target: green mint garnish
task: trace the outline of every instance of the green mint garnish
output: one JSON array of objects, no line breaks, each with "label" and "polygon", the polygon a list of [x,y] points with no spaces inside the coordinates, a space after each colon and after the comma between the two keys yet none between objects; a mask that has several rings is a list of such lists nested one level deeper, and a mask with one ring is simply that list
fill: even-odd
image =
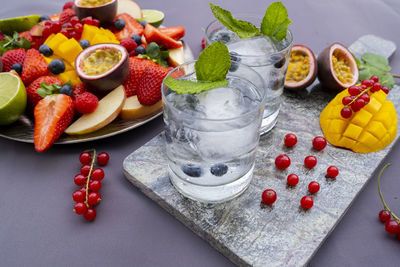
[{"label": "green mint garnish", "polygon": [[44,98],[49,95],[56,94],[58,94],[60,91],[63,85],[68,85],[72,86],[69,80],[68,82],[63,84],[59,85],[55,83],[50,85],[44,82],[42,82],[41,81],[40,86],[37,90],[38,95]]},{"label": "green mint garnish", "polygon": [[146,54],[142,55],[143,54],[138,55],[139,58],[143,58],[151,60],[160,65],[167,68],[168,67],[169,67],[167,60],[169,56],[169,51],[167,50],[161,50],[159,45],[157,43],[153,42],[152,42],[147,46],[146,50]]},{"label": "green mint garnish", "polygon": [[234,32],[241,38],[249,38],[260,34],[260,33],[259,29],[249,22],[235,19],[229,11],[222,8],[211,3],[210,4],[210,5],[212,12],[216,19],[220,21],[223,25],[233,32]]},{"label": "green mint garnish", "polygon": [[16,32],[14,32],[13,36],[10,36],[6,35],[3,41],[0,41],[0,56],[9,50],[20,48],[29,49],[31,46],[31,44],[25,37],[21,36]]},{"label": "green mint garnish", "polygon": [[198,81],[182,80],[167,77],[164,82],[170,89],[180,94],[194,94],[220,87],[228,86],[228,81],[226,80],[226,76],[231,64],[231,58],[227,47],[221,42],[215,42],[203,50],[195,64],[196,77]]},{"label": "green mint garnish", "polygon": [[374,75],[378,76],[380,84],[389,88],[390,90],[394,86],[395,82],[394,81],[393,74],[390,73],[391,68],[387,59],[383,56],[371,53],[365,53],[361,56],[361,60],[356,59],[359,70],[359,80],[361,81],[369,78]]},{"label": "green mint garnish", "polygon": [[280,2],[273,2],[267,9],[261,24],[261,32],[265,35],[278,41],[282,40],[286,37],[287,33],[288,26],[293,22],[288,18],[287,8]]}]

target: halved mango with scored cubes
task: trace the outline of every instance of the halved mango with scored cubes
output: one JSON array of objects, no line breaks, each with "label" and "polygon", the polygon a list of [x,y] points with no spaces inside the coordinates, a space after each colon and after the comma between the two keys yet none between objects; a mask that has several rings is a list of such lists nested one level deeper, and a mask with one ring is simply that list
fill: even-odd
[{"label": "halved mango with scored cubes", "polygon": [[366,105],[360,111],[354,112],[350,118],[343,118],[341,115],[341,110],[344,106],[342,103],[342,98],[349,95],[347,88],[337,95],[325,108],[321,113],[320,118],[320,122],[321,128],[327,140],[334,146],[346,148],[358,153],[366,153],[378,151],[384,148],[388,145],[395,139],[397,132],[397,115],[393,103],[390,101],[386,100],[387,94],[381,90],[374,93],[369,92],[370,98],[370,102]]}]

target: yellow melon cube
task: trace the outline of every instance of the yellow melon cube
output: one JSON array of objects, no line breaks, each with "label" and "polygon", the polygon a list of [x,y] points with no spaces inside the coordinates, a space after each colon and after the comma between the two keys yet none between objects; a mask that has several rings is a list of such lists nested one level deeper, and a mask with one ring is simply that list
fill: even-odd
[{"label": "yellow melon cube", "polygon": [[60,52],[60,56],[66,60],[67,62],[71,64],[73,62],[74,62],[79,53],[83,50],[78,41],[77,41],[73,38],[72,38],[67,41],[63,43],[58,47],[58,51]]}]

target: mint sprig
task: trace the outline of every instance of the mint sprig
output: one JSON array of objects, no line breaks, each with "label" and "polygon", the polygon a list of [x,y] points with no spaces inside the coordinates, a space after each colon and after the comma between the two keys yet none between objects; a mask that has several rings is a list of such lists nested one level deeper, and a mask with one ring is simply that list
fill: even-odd
[{"label": "mint sprig", "polygon": [[197,81],[184,80],[167,77],[164,82],[169,88],[179,94],[194,94],[209,90],[216,88],[227,86],[229,82],[225,79],[231,65],[230,55],[227,46],[221,42],[215,42],[203,50],[195,64],[195,68]]},{"label": "mint sprig", "polygon": [[44,98],[49,95],[56,94],[60,93],[60,91],[63,85],[68,85],[72,86],[70,81],[66,82],[66,83],[59,85],[56,83],[50,85],[44,82],[42,82],[40,83],[40,87],[36,90],[39,96],[40,96],[43,98]]},{"label": "mint sprig", "polygon": [[167,60],[169,56],[169,51],[167,50],[161,50],[160,46],[156,43],[152,42],[147,46],[146,50],[146,54],[141,54],[137,57],[142,58],[151,60],[156,63],[164,67],[169,67]]},{"label": "mint sprig", "polygon": [[31,44],[25,37],[21,36],[16,32],[13,32],[15,33],[11,36],[6,35],[3,41],[0,41],[0,56],[9,50],[20,48],[29,49],[31,46]]}]

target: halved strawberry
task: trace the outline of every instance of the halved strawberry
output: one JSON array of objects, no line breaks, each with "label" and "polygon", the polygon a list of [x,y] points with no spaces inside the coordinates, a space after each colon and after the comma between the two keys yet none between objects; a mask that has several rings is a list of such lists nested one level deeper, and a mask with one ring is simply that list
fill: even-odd
[{"label": "halved strawberry", "polygon": [[137,94],[137,90],[139,81],[146,68],[153,65],[158,65],[152,61],[147,59],[143,59],[136,57],[130,57],[129,62],[129,73],[126,79],[123,84],[125,91],[127,97],[129,97]]},{"label": "halved strawberry", "polygon": [[145,105],[152,105],[156,103],[161,100],[161,88],[162,82],[165,77],[168,73],[167,69],[159,65],[155,64],[155,65],[147,67],[143,73],[139,81],[138,86],[137,96],[140,104]]},{"label": "halved strawberry", "polygon": [[170,49],[182,47],[182,44],[180,43],[163,33],[153,26],[151,24],[147,23],[144,30],[144,34],[148,43],[153,42],[155,42],[160,45],[167,49]]},{"label": "halved strawberry", "polygon": [[116,20],[121,19],[125,21],[125,27],[121,30],[117,31],[114,27],[113,31],[116,37],[119,41],[126,38],[130,38],[132,34],[142,35],[143,33],[143,26],[133,18],[133,17],[126,13],[122,13],[118,15],[117,15],[115,19]]},{"label": "halved strawberry", "polygon": [[180,26],[174,26],[176,27],[158,28],[158,29],[160,32],[176,40],[180,40],[185,34],[185,28]]},{"label": "halved strawberry", "polygon": [[26,86],[28,85],[34,80],[41,76],[44,76],[48,74],[48,67],[47,63],[38,50],[32,48],[28,50],[24,61],[23,66],[21,77],[22,80]]},{"label": "halved strawberry", "polygon": [[55,95],[50,95],[39,101],[34,110],[35,127],[34,132],[34,144],[36,152],[43,152],[50,148],[51,146],[59,137],[70,124],[74,115],[74,107],[72,98],[70,96],[63,94],[59,94]]},{"label": "halved strawberry", "polygon": [[37,92],[37,89],[41,87],[41,83],[45,83],[49,85],[56,84],[61,85],[62,81],[59,79],[55,77],[51,76],[41,76],[33,81],[30,85],[26,87],[27,96],[28,100],[28,108],[33,109],[42,98]]}]

